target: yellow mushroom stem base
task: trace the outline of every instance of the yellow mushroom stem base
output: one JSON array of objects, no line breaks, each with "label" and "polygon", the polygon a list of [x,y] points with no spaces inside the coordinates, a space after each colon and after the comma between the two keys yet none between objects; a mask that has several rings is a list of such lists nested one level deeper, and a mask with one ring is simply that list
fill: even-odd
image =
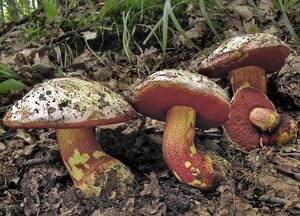
[{"label": "yellow mushroom stem base", "polygon": [[249,119],[254,126],[255,124],[255,126],[263,131],[267,131],[269,132],[273,131],[275,127],[279,124],[280,120],[280,116],[276,111],[264,108],[259,107],[255,107],[257,108],[252,109],[249,115]]},{"label": "yellow mushroom stem base", "polygon": [[230,80],[233,93],[235,94],[235,92],[242,87],[246,86],[250,86],[255,88],[258,89],[265,94],[266,94],[267,90],[267,79],[265,70],[263,68],[255,66],[244,66],[246,67],[241,67],[230,71],[229,74],[229,78]]},{"label": "yellow mushroom stem base", "polygon": [[112,199],[117,195],[122,195],[126,192],[127,185],[133,183],[133,175],[129,169],[124,164],[110,156],[104,153],[95,136],[93,128],[86,129],[57,129],[56,134],[62,158],[76,187],[82,190],[85,195],[88,196],[97,195],[95,196],[105,195]]},{"label": "yellow mushroom stem base", "polygon": [[224,172],[217,162],[212,160],[212,157],[208,154],[196,149],[194,144],[196,111],[193,108],[184,106],[176,106],[168,110],[166,121],[166,124],[164,132],[162,149],[165,160],[170,170],[179,181],[203,190],[207,190],[215,187],[220,180],[224,177]]}]

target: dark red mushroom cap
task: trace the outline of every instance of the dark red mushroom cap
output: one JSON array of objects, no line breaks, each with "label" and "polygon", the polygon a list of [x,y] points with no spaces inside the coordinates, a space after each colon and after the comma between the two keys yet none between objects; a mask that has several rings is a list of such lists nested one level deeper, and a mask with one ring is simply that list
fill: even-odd
[{"label": "dark red mushroom cap", "polygon": [[131,105],[119,95],[111,90],[107,87],[93,81],[87,81],[76,78],[66,77],[68,78],[61,78],[53,79],[37,85],[22,98],[11,107],[6,114],[3,121],[7,126],[15,128],[87,128],[102,125],[118,123],[126,121],[133,117],[135,112]]},{"label": "dark red mushroom cap", "polygon": [[131,99],[132,102],[137,111],[145,115],[158,120],[164,121],[167,113],[169,109],[175,106],[186,106],[191,107],[196,110],[197,116],[196,126],[206,128],[216,127],[222,124],[228,119],[229,109],[228,99],[225,93],[218,85],[211,81],[206,77],[198,74],[194,74],[188,71],[170,69],[157,72],[149,76],[146,80],[135,87],[132,94]]},{"label": "dark red mushroom cap", "polygon": [[251,87],[243,87],[237,91],[231,101],[231,107],[229,117],[229,121],[225,122],[224,127],[229,138],[235,146],[246,151],[249,151],[256,148],[260,147],[262,132],[251,123],[249,119],[249,115],[253,108],[259,107],[268,109],[276,111],[276,110],[273,104],[262,92],[255,88]]},{"label": "dark red mushroom cap", "polygon": [[265,69],[267,73],[273,73],[281,69],[284,64],[286,59],[290,52],[290,48],[282,41],[278,38],[272,35],[263,33],[257,33],[255,34],[248,34],[231,38],[225,41],[215,50],[202,62],[200,64],[197,69],[200,73],[209,77],[219,78],[223,78],[227,77],[228,72],[236,68],[247,66],[258,66]]}]

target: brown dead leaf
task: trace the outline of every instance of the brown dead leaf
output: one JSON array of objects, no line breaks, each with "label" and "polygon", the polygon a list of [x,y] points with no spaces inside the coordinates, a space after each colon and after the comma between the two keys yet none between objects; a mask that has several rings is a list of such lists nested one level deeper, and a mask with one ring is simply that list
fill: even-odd
[{"label": "brown dead leaf", "polygon": [[94,211],[93,212],[91,215],[92,216],[120,216],[120,214],[113,208],[107,208],[106,210],[102,212],[99,210],[98,209]]},{"label": "brown dead leaf", "polygon": [[0,151],[2,151],[6,149],[6,147],[4,143],[0,142]]},{"label": "brown dead leaf", "polygon": [[151,182],[147,184],[144,184],[144,190],[140,192],[140,194],[141,196],[152,195],[155,197],[159,197],[161,188],[159,184],[158,185],[158,180],[156,174],[153,172],[151,172],[150,177],[149,175]]},{"label": "brown dead leaf", "polygon": [[244,20],[246,21],[250,20],[253,16],[253,8],[249,6],[243,5],[239,5],[234,7],[234,11]]},{"label": "brown dead leaf", "polygon": [[138,210],[139,214],[146,216],[152,215],[155,216],[165,216],[166,214],[166,207],[165,203],[159,202],[157,203],[150,204],[146,204],[140,209]]},{"label": "brown dead leaf", "polygon": [[92,55],[90,51],[86,49],[82,54],[75,58],[73,62],[71,63],[70,67],[76,70],[77,69],[81,69],[85,70],[86,68],[86,62],[92,60]]},{"label": "brown dead leaf", "polygon": [[194,203],[192,211],[190,212],[185,213],[184,216],[210,216],[209,212],[208,212],[206,207],[201,203],[199,201],[195,200],[195,203]]}]

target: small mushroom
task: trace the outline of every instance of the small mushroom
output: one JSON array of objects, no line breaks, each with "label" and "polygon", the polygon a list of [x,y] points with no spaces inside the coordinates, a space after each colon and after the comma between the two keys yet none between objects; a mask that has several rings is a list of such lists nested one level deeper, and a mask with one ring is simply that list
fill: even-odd
[{"label": "small mushroom", "polygon": [[206,128],[216,127],[222,124],[228,119],[229,109],[228,99],[223,90],[217,85],[204,76],[195,74],[182,70],[174,70],[170,69],[157,72],[149,76],[146,80],[135,87],[131,96],[131,100],[137,111],[152,118],[166,122],[163,138],[162,150],[166,162],[170,170],[178,180],[191,186],[206,190],[215,187],[220,180],[224,177],[224,165],[209,154],[199,150],[194,146],[195,127]]},{"label": "small mushroom", "polygon": [[248,34],[231,38],[225,41],[202,62],[199,65],[197,69],[200,73],[212,78],[225,78],[229,73],[229,77],[233,92],[234,93],[242,86],[248,85],[256,88],[266,94],[267,90],[266,74],[270,74],[280,70],[284,64],[286,59],[290,52],[290,48],[278,38],[272,35],[263,33],[257,33],[255,34]]},{"label": "small mushroom", "polygon": [[234,145],[242,150],[249,151],[253,149],[261,147],[261,131],[250,122],[249,115],[254,108],[259,107],[271,110],[276,111],[276,110],[273,104],[262,92],[255,88],[251,87],[243,87],[238,90],[233,97],[231,101],[231,106],[229,118],[224,124],[224,128],[229,138]]},{"label": "small mushroom", "polygon": [[[234,145],[242,150],[249,151],[253,149],[258,148],[262,145],[269,145],[277,143],[283,144],[290,142],[295,139],[296,136],[297,126],[294,120],[289,115],[281,114],[278,116],[275,108],[272,102],[259,90],[253,87],[241,87],[235,94],[231,101],[231,107],[229,119],[224,125],[224,128],[229,138]],[[273,116],[273,119],[265,119],[265,115],[260,115],[261,111],[271,113],[267,116]],[[276,122],[276,127],[271,130],[272,122]],[[264,128],[265,132],[260,129]],[[261,107],[258,110],[257,107]]]},{"label": "small mushroom", "polygon": [[62,159],[76,187],[81,189],[86,196],[108,194],[113,198],[115,195],[124,193],[128,184],[133,183],[133,175],[129,169],[124,164],[112,157],[104,153],[103,150],[96,140],[93,127],[100,125],[104,125],[125,122],[134,116],[135,112],[131,105],[120,96],[106,87],[94,81],[86,81],[76,78],[68,78],[53,79],[37,85],[9,109],[3,120],[4,124],[13,128],[55,128]]},{"label": "small mushroom", "polygon": [[295,141],[297,137],[297,129],[298,131],[297,123],[290,115],[286,114],[280,114],[280,119],[279,124],[272,132],[268,133],[263,133],[262,136],[262,142],[265,144],[275,144],[275,143],[284,145],[285,144],[290,143]]}]

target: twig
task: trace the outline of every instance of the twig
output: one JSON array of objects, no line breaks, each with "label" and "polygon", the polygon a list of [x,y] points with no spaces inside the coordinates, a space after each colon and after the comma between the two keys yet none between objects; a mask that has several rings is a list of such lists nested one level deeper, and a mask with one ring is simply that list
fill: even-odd
[{"label": "twig", "polygon": [[[273,204],[284,205],[288,204],[289,201],[285,199],[277,197],[271,197],[267,195],[263,195],[261,196],[260,196],[259,200],[263,202],[271,203]],[[298,203],[294,205],[293,204],[293,208],[298,209],[300,209],[300,204]]]},{"label": "twig", "polygon": [[73,30],[65,33],[56,38],[53,39],[53,38],[50,39],[45,41],[45,42],[42,43],[47,45],[59,42],[64,39],[74,34],[86,31],[90,29],[92,27],[90,26],[86,26],[84,27],[83,27],[79,29]]},{"label": "twig", "polygon": [[52,156],[50,157],[40,158],[36,158],[28,160],[23,163],[23,166],[28,167],[30,167],[43,164],[50,164],[55,161],[56,161],[57,158],[56,158]]},{"label": "twig", "polygon": [[0,37],[4,34],[8,32],[15,26],[23,24],[28,21],[30,17],[36,16],[38,14],[44,10],[40,9],[37,9],[39,10],[33,11],[31,15],[25,16],[20,19],[16,21],[14,21],[7,23],[3,26],[1,26]]},{"label": "twig", "polygon": [[300,152],[295,152],[291,153],[279,153],[280,156],[287,157],[300,158]]},{"label": "twig", "polygon": [[219,138],[224,136],[221,134],[207,132],[197,131],[196,133],[199,137],[214,138]]}]

